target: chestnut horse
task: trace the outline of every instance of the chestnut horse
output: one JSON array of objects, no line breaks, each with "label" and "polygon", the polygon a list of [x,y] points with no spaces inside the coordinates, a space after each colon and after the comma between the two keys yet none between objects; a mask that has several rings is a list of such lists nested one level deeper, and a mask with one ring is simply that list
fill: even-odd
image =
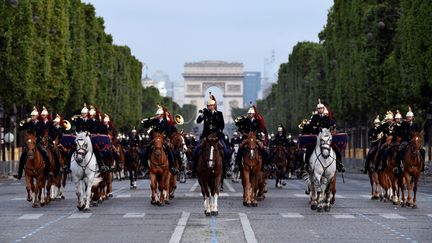
[{"label": "chestnut horse", "polygon": [[218,198],[221,186],[221,179],[223,172],[223,149],[221,144],[220,144],[218,135],[215,133],[213,133],[206,137],[201,145],[200,150],[199,158],[197,166],[197,173],[198,181],[200,185],[202,195],[204,199],[204,204],[205,212],[206,216],[218,216]]},{"label": "chestnut horse", "polygon": [[257,206],[259,186],[259,176],[261,171],[262,163],[262,158],[259,152],[258,141],[254,132],[248,132],[246,139],[242,142],[241,147],[244,146],[243,163],[243,167],[241,173],[243,189],[243,205],[248,207],[252,206],[255,207]]},{"label": "chestnut horse", "polygon": [[[164,137],[162,133],[153,132],[153,144],[151,149],[150,158],[150,186],[152,191],[151,200],[151,205],[156,205],[163,206],[164,203],[169,204],[169,182],[170,176],[168,158],[167,152],[165,151],[164,144]],[[159,189],[159,195],[157,190],[157,189]]]},{"label": "chestnut horse", "polygon": [[276,182],[275,187],[278,188],[282,188],[283,184],[284,184],[283,179],[288,168],[288,162],[286,156],[286,149],[283,145],[278,145],[273,152],[274,153],[273,162],[276,167]]},{"label": "chestnut horse", "polygon": [[140,168],[140,164],[139,147],[136,145],[132,143],[126,154],[126,157],[125,164],[127,168],[129,173],[130,185],[130,189],[136,189],[137,187],[137,182],[136,182],[138,174]]},{"label": "chestnut horse", "polygon": [[[411,137],[411,141],[404,152],[402,156],[403,166],[403,177],[404,183],[401,184],[402,198],[402,206],[410,206],[413,208],[417,208],[416,201],[416,197],[417,189],[421,171],[424,161],[420,153],[422,147],[424,134],[422,131],[421,133],[413,132]],[[408,194],[405,202],[405,182],[407,184]],[[413,197],[411,196],[413,193]]]},{"label": "chestnut horse", "polygon": [[[41,195],[44,190],[45,184],[45,166],[42,155],[36,145],[36,138],[34,134],[28,133],[25,140],[27,147],[27,155],[25,159],[25,169],[26,183],[27,197],[27,201],[31,202],[33,200],[30,191],[34,192],[34,196],[33,207],[38,209],[39,205],[39,200],[42,207],[47,197],[41,198]],[[33,183],[36,182],[36,184]]]},{"label": "chestnut horse", "polygon": [[[186,174],[185,169],[186,171],[187,161],[186,154],[185,154],[187,149],[184,138],[182,133],[178,132],[176,132],[171,135],[170,141],[170,145],[172,149],[174,156],[174,165],[177,170],[180,166],[179,176],[183,179],[179,182],[185,182]],[[174,199],[174,193],[177,187],[176,182],[177,184],[177,175],[173,175],[170,171],[170,196],[169,194],[170,199]]]}]

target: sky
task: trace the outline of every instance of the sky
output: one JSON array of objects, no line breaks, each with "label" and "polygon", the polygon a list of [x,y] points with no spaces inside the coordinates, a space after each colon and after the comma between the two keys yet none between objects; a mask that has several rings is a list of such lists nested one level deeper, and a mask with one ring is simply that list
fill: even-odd
[{"label": "sky", "polygon": [[[231,62],[243,62],[245,71],[256,71],[273,70],[267,74],[270,79],[274,79],[280,64],[287,61],[294,45],[301,41],[311,41],[318,42],[318,34],[323,28],[326,22],[328,12],[334,0],[183,0],[84,0],[84,2],[91,3],[95,6],[97,15],[103,17],[105,21],[105,31],[113,35],[114,43],[118,45],[126,45],[130,47],[133,55],[147,66],[149,75],[158,70],[162,70],[169,75],[171,81],[182,81],[184,63],[208,60],[219,60]],[[274,60],[273,64],[264,65],[271,62],[274,50]]]}]

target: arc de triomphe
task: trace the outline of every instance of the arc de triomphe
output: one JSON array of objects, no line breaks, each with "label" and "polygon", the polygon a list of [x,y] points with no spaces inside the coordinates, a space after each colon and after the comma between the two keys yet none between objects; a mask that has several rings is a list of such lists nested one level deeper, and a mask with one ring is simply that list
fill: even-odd
[{"label": "arc de triomphe", "polygon": [[[223,112],[225,123],[232,123],[231,112],[231,108],[243,108],[243,88],[244,68],[242,63],[230,63],[222,61],[203,61],[201,62],[185,63],[183,76],[185,83],[185,103],[197,106],[197,112],[205,106],[208,99],[208,91],[216,89],[221,91],[219,95],[216,91],[216,98],[219,110]],[[219,109],[223,107],[223,110]]]}]

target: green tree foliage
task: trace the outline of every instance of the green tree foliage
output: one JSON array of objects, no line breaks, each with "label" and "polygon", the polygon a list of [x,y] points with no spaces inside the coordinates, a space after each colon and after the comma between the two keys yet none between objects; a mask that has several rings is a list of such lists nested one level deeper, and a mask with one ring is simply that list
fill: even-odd
[{"label": "green tree foliage", "polygon": [[432,18],[430,14],[432,7],[428,1],[416,0],[347,1],[335,0],[333,7],[329,10],[327,23],[319,35],[320,43],[301,42],[294,47],[286,63],[280,65],[278,81],[267,98],[258,103],[260,110],[265,111],[273,129],[277,123],[282,123],[292,130],[297,130],[297,126],[301,119],[310,117],[310,112],[315,109],[318,97],[328,105],[336,118],[339,127],[365,125],[378,114],[382,114],[387,110],[398,110],[405,113],[411,104],[420,123],[429,104],[432,91]]},{"label": "green tree foliage", "polygon": [[95,8],[90,4],[83,3],[78,0],[20,0],[16,5],[9,1],[0,1],[0,103],[11,114],[14,106],[19,108],[18,114],[24,115],[35,105],[40,106],[44,105],[52,112],[60,113],[67,118],[80,112],[83,102],[96,105],[102,112],[110,115],[117,126],[126,129],[139,125],[139,121],[146,116],[150,116],[154,113],[157,104],[162,104],[174,112],[185,113],[188,119],[194,115],[190,106],[180,107],[170,99],[161,97],[155,88],[143,89],[141,85],[141,75],[142,63],[134,57],[128,47],[114,45],[112,36],[105,32],[104,20],[96,15]]}]

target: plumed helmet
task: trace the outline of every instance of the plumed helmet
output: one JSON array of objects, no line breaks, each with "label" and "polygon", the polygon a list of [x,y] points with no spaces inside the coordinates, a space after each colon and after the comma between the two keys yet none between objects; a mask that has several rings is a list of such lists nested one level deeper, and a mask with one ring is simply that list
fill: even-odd
[{"label": "plumed helmet", "polygon": [[374,121],[374,124],[379,124],[381,122],[380,119],[379,115],[378,114]]},{"label": "plumed helmet", "polygon": [[289,141],[292,137],[292,135],[290,134],[288,134],[287,139],[289,139]]},{"label": "plumed helmet", "polygon": [[209,99],[207,103],[207,105],[216,105],[216,100],[214,96],[210,91],[209,93]]},{"label": "plumed helmet", "polygon": [[33,116],[38,116],[39,114],[39,113],[36,107],[34,106],[32,111],[30,115]]},{"label": "plumed helmet", "polygon": [[59,114],[56,114],[56,116],[54,120],[52,121],[55,123],[60,123],[61,119],[61,118]]},{"label": "plumed helmet", "polygon": [[94,107],[92,106],[90,106],[89,115],[94,116],[96,115],[96,111]]},{"label": "plumed helmet", "polygon": [[251,107],[249,108],[247,113],[250,114],[255,114],[255,111],[253,107]]},{"label": "plumed helmet", "polygon": [[135,126],[131,131],[131,133],[137,133],[137,129],[136,131]]},{"label": "plumed helmet", "polygon": [[283,128],[280,124],[277,129],[278,132],[283,132]]},{"label": "plumed helmet", "polygon": [[324,115],[328,115],[329,113],[327,107],[324,107],[323,115],[324,113]]},{"label": "plumed helmet", "polygon": [[238,135],[238,132],[236,131],[234,131],[233,135],[236,136]]},{"label": "plumed helmet", "polygon": [[104,114],[104,119],[102,120],[106,123],[108,123],[110,121],[110,117],[106,114]]},{"label": "plumed helmet", "polygon": [[398,109],[396,112],[396,115],[393,117],[396,119],[402,119],[402,116],[400,112],[399,111]]},{"label": "plumed helmet", "polygon": [[387,121],[388,120],[393,120],[393,118],[394,116],[392,111],[387,111],[387,112],[384,119]]},{"label": "plumed helmet", "polygon": [[412,110],[410,106],[408,108],[408,112],[406,113],[406,117],[414,117],[414,112],[413,114]]},{"label": "plumed helmet", "polygon": [[81,114],[87,114],[88,113],[88,109],[86,103],[84,103],[84,105],[81,111]]},{"label": "plumed helmet", "polygon": [[159,108],[157,109],[155,115],[163,115],[164,113],[163,106],[162,108],[159,104],[157,107]]},{"label": "plumed helmet", "polygon": [[324,108],[325,107],[324,104],[322,104],[320,99],[318,99],[317,109],[320,108]]},{"label": "plumed helmet", "polygon": [[48,115],[48,111],[44,105],[42,108],[41,115],[46,116]]}]

